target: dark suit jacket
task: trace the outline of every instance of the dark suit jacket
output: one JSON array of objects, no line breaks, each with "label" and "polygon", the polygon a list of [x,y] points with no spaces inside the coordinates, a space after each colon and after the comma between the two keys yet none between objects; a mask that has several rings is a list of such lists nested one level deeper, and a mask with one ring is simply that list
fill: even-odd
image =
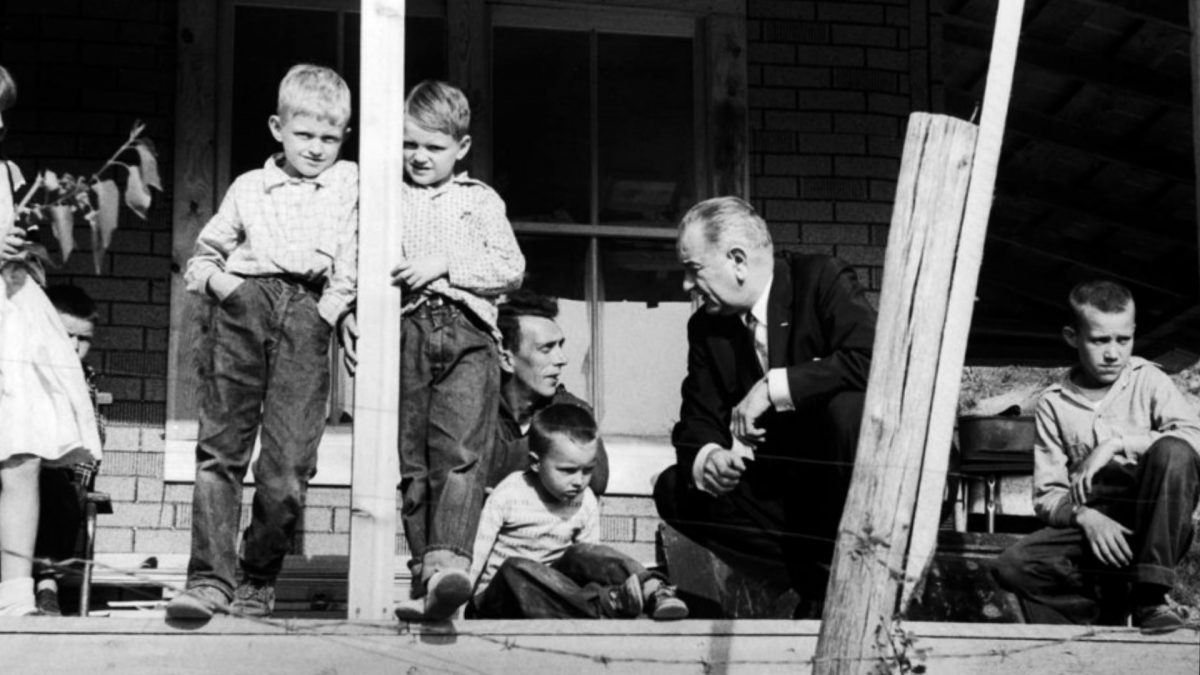
[{"label": "dark suit jacket", "polygon": [[[776,258],[768,309],[768,361],[771,368],[787,367],[789,387],[797,411],[783,413],[769,412],[763,422],[767,431],[767,443],[756,452],[781,456],[795,455],[798,451],[801,419],[840,392],[866,390],[876,316],[853,269],[847,263],[827,256],[785,255]],[[692,465],[699,450],[708,443],[731,447],[730,413],[764,374],[755,356],[752,339],[740,316],[709,315],[701,311],[692,316],[688,326],[689,344],[688,373],[683,383],[681,415],[672,435],[681,472],[690,479]]]}]

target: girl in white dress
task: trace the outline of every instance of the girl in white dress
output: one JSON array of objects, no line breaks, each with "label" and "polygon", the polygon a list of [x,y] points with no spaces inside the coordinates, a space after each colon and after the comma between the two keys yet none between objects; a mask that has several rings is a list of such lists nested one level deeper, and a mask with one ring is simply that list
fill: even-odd
[{"label": "girl in white dress", "polygon": [[[16,208],[12,199],[20,178],[13,165],[0,159],[0,616],[35,614],[32,559],[38,523],[39,473],[42,463],[53,465],[99,460],[100,444],[95,418],[81,364],[60,317],[40,287],[45,279],[41,264],[27,253],[25,239],[16,224]],[[5,131],[3,114],[16,100],[16,85],[7,70],[0,66],[0,141]]]}]

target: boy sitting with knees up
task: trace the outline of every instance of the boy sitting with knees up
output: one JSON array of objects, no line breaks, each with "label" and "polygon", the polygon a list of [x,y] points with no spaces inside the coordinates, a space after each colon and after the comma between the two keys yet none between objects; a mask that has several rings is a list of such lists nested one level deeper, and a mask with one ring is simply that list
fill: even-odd
[{"label": "boy sitting with knees up", "polygon": [[588,485],[596,462],[598,428],[590,412],[572,404],[552,404],[533,417],[529,434],[530,469],[513,473],[498,484],[484,507],[474,548],[472,576],[476,581],[472,611],[478,618],[634,618],[645,612],[656,620],[682,619],[689,611],[661,574],[649,571],[634,559],[600,543],[599,504]]},{"label": "boy sitting with knees up", "polygon": [[1029,535],[1001,554],[995,571],[1000,582],[1020,597],[1030,623],[1124,623],[1127,596],[1135,625],[1150,631],[1170,630],[1183,624],[1183,619],[1165,600],[1193,537],[1192,515],[1200,492],[1200,422],[1194,408],[1156,364],[1131,355],[1135,328],[1135,305],[1129,290],[1116,283],[1100,281],[1080,284],[1070,294],[1073,322],[1062,329],[1066,342],[1078,351],[1079,362],[1060,383],[1049,387],[1037,407],[1034,486],[1035,511],[1048,527]]}]

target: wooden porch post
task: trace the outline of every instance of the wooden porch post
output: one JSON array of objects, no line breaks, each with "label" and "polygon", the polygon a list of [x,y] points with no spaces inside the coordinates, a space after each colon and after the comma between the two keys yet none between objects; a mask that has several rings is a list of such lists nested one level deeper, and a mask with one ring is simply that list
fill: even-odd
[{"label": "wooden porch post", "polygon": [[887,251],[878,326],[855,470],[841,525],[813,670],[816,675],[868,674],[882,661],[894,665],[891,629],[901,587],[911,596],[911,578],[920,576],[934,549],[955,411],[1009,99],[1024,0],[1006,0],[999,5],[980,129],[955,119],[915,113],[910,120]]},{"label": "wooden porch post", "polygon": [[402,182],[402,159],[404,95],[405,0],[362,0],[362,42],[360,96],[360,198],[358,316],[358,365],[355,386],[348,619],[369,621],[390,620],[394,602],[394,570],[396,550],[396,487],[400,478],[397,459],[400,355],[400,290],[388,283],[390,266],[399,258],[402,219],[399,187]]}]

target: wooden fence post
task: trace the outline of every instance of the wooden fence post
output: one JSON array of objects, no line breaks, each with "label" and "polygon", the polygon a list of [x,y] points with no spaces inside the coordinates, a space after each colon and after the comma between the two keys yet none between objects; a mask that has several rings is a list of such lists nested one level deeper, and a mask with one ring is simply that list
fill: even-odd
[{"label": "wooden fence post", "polygon": [[405,0],[363,0],[360,99],[360,181],[359,274],[357,316],[360,333],[355,387],[348,612],[349,620],[392,620],[396,547],[396,492],[399,479],[398,446],[401,291],[388,283],[390,266],[399,259],[402,220],[401,203],[404,95]]},{"label": "wooden fence post", "polygon": [[923,572],[936,543],[937,507],[941,502],[960,381],[1009,98],[1024,0],[1007,0],[999,5],[981,127],[945,117],[913,114],[906,141],[888,245],[877,333],[855,470],[840,529],[813,672],[818,675],[867,674],[880,663],[894,665],[891,629],[901,588],[909,599],[915,578]]}]

